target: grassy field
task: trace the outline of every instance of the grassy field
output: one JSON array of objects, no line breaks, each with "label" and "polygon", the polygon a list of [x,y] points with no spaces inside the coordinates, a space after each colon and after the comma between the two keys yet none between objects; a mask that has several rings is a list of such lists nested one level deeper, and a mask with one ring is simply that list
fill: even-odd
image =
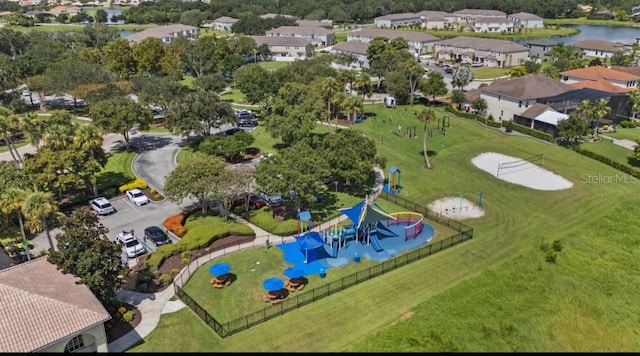
[{"label": "grassy field", "polygon": [[620,163],[631,167],[640,168],[640,162],[639,162],[632,158],[633,151],[615,144],[610,140],[604,138],[601,142],[591,143],[585,143],[580,146],[582,148],[592,152],[599,153],[599,154],[610,158],[615,161]]},{"label": "grassy field", "polygon": [[199,28],[198,33],[199,37],[215,36],[217,37],[226,35],[230,35],[233,33],[229,32],[220,30],[212,28]]},{"label": "grassy field", "polygon": [[346,42],[349,33],[347,32],[336,32],[335,35],[336,39],[336,43],[339,43]]},{"label": "grassy field", "polygon": [[[497,130],[486,128],[473,121],[453,117],[446,136],[435,133],[427,143],[434,169],[422,169],[422,140],[400,137],[395,132],[398,125],[420,127],[414,116],[421,106],[388,109],[381,106],[367,107],[370,119],[353,127],[376,140],[377,150],[402,172],[402,195],[423,205],[445,196],[477,197],[483,191],[484,217],[467,221],[475,230],[474,239],[448,250],[374,279],[222,340],[188,308],[162,315],[158,326],[134,351],[437,351],[632,351],[640,348],[637,293],[640,246],[635,238],[640,230],[634,220],[640,209],[635,198],[637,187],[632,184],[585,184],[584,175],[615,175],[621,173],[608,166],[561,147],[546,144],[530,138],[504,135]],[[545,153],[545,167],[573,182],[572,189],[552,192],[537,191],[504,182],[474,167],[469,160],[482,152],[497,152],[519,157]],[[540,246],[558,239],[564,249],[557,254],[557,264],[547,263]],[[294,333],[300,342],[290,342]]]},{"label": "grassy field", "polygon": [[580,31],[576,29],[567,27],[561,27],[557,29],[553,28],[527,29],[520,32],[506,33],[504,34],[496,32],[477,32],[465,31],[463,32],[455,30],[422,30],[434,36],[444,38],[451,38],[461,36],[476,37],[509,40],[517,40],[541,38],[562,37],[572,36],[579,33]]},{"label": "grassy field", "polygon": [[98,176],[97,183],[99,187],[104,187],[120,185],[127,181],[135,178],[135,175],[132,170],[131,164],[136,153],[132,152],[114,152],[109,157],[107,163]]},{"label": "grassy field", "polygon": [[483,68],[472,68],[472,72],[474,73],[474,79],[491,79],[498,78],[503,76],[508,75],[509,71],[508,69],[498,68],[487,68],[481,67]]},{"label": "grassy field", "polygon": [[289,62],[277,61],[264,61],[262,62],[258,62],[258,66],[259,65],[264,68],[268,71],[274,71],[287,66],[289,65]]},{"label": "grassy field", "polygon": [[239,89],[233,89],[220,96],[220,99],[223,101],[233,102],[244,103],[245,101],[245,97]]},{"label": "grassy field", "polygon": [[640,129],[632,128],[622,128],[616,127],[616,132],[614,133],[609,132],[603,134],[607,136],[617,139],[627,139],[633,141],[640,140]]},{"label": "grassy field", "polygon": [[640,27],[640,23],[636,22],[628,21],[608,20],[604,19],[600,20],[591,20],[584,17],[579,18],[574,18],[552,19],[544,19],[544,25],[583,25],[606,26],[633,27]]}]

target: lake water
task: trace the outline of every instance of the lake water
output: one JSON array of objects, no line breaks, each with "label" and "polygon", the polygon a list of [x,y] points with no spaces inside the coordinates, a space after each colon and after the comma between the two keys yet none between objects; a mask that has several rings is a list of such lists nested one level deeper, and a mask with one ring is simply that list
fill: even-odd
[{"label": "lake water", "polygon": [[116,9],[104,9],[107,14],[107,19],[108,19],[107,23],[110,24],[120,24],[124,23],[123,21],[113,22],[111,22],[111,17],[115,15],[121,15],[123,11],[124,10]]},{"label": "lake water", "polygon": [[129,36],[134,33],[136,32],[134,31],[120,31],[120,36],[121,38],[125,38]]},{"label": "lake water", "polygon": [[[616,42],[620,42],[624,44],[631,44],[636,42],[636,38],[640,38],[640,28],[604,26],[583,25],[570,25],[569,27],[575,28],[581,31],[579,34],[567,37],[559,37],[549,38],[549,40],[557,43],[562,42],[565,44],[570,44],[578,41],[590,39],[593,40],[603,40]],[[526,44],[527,40],[518,40],[517,43]]]}]

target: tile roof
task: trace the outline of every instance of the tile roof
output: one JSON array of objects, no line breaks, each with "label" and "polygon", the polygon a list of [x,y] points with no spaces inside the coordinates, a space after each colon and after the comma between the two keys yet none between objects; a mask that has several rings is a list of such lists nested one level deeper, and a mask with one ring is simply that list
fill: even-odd
[{"label": "tile roof", "polygon": [[336,50],[346,52],[354,53],[356,54],[367,55],[367,48],[369,47],[369,43],[364,42],[360,41],[349,41],[340,43],[333,46],[333,50]]},{"label": "tile roof", "polygon": [[240,20],[238,19],[237,19],[225,16],[223,16],[214,20],[213,22],[222,23],[234,23]]},{"label": "tile roof", "polygon": [[516,13],[508,15],[508,17],[509,17],[521,20],[539,20],[537,21],[543,20],[543,18],[537,15],[531,13],[523,12],[518,12],[520,13]]},{"label": "tile roof", "polygon": [[526,47],[511,41],[505,40],[491,39],[463,36],[459,36],[453,38],[444,40],[437,43],[438,45],[465,48],[469,48],[477,50],[492,51],[492,52],[501,53],[528,52],[529,48]]},{"label": "tile roof", "polygon": [[611,69],[601,66],[590,66],[592,67],[581,68],[565,71],[559,73],[563,76],[592,80],[596,80],[600,78],[608,79],[612,80],[627,81],[640,80],[640,76],[624,72]]},{"label": "tile roof", "polygon": [[498,10],[473,9],[472,9],[464,9],[457,11],[453,12],[454,15],[461,16],[463,15],[482,16],[506,17],[506,13],[503,12]]},{"label": "tile roof", "polygon": [[320,35],[322,36],[334,33],[334,32],[330,30],[323,27],[310,27],[288,26],[281,26],[277,28],[270,30],[265,33],[270,34],[309,34]]},{"label": "tile roof", "polygon": [[490,92],[525,100],[543,98],[560,94],[574,90],[574,88],[557,80],[541,75],[533,74],[528,75],[511,79],[499,79],[487,86],[480,88],[481,92]]},{"label": "tile roof", "polygon": [[286,37],[264,36],[248,36],[255,40],[257,46],[264,44],[275,46],[306,46],[312,43],[308,40],[297,37]]},{"label": "tile roof", "polygon": [[0,351],[5,352],[32,352],[93,326],[108,321],[111,317],[102,305],[85,285],[75,283],[79,279],[70,274],[64,274],[44,256],[34,260],[0,271],[0,337]]},{"label": "tile roof", "polygon": [[362,30],[349,33],[348,37],[354,38],[365,38],[372,39],[376,37],[383,37],[389,39],[393,39],[399,37],[411,42],[433,42],[441,39],[424,32],[410,31],[401,31],[388,29],[368,28]]},{"label": "tile roof", "polygon": [[165,37],[177,32],[188,31],[193,30],[198,28],[186,25],[178,24],[173,25],[161,26],[147,29],[142,31],[138,32],[126,37],[127,40],[132,41],[141,41],[146,38],[150,37],[154,37],[159,38]]},{"label": "tile roof", "polygon": [[626,93],[635,90],[635,88],[627,87],[621,87],[611,83],[601,78],[594,80],[584,80],[579,82],[568,84],[574,88],[581,89],[587,88],[602,91],[614,93]]},{"label": "tile roof", "polygon": [[534,119],[549,109],[555,111],[547,105],[545,104],[539,103],[535,103],[522,113],[520,116],[531,119]]},{"label": "tile roof", "polygon": [[581,41],[577,41],[571,44],[574,48],[583,49],[605,51],[614,53],[620,51],[626,51],[625,45],[619,42],[615,42],[603,40],[583,40]]}]

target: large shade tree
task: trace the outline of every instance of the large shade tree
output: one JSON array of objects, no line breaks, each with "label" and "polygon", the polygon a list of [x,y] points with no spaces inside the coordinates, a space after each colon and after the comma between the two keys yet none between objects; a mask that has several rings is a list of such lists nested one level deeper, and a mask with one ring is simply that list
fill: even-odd
[{"label": "large shade tree", "polygon": [[153,112],[149,107],[143,106],[125,97],[117,97],[99,102],[90,108],[90,115],[93,120],[94,124],[106,132],[113,133],[119,133],[123,135],[125,141],[129,146],[130,136],[129,131],[137,126],[140,130],[144,130],[148,129],[153,118]]},{"label": "large shade tree", "polygon": [[167,176],[164,190],[165,194],[170,201],[180,204],[186,199],[196,199],[201,205],[202,213],[206,212],[208,204],[213,198],[215,192],[220,190],[216,186],[226,179],[225,170],[225,162],[222,158],[208,155],[198,155],[186,162],[180,164]]}]

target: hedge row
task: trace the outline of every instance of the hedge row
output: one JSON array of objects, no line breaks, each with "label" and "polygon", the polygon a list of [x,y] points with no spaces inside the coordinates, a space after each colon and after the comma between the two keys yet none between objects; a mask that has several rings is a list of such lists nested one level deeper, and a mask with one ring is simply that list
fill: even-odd
[{"label": "hedge row", "polygon": [[554,137],[551,135],[542,131],[536,130],[529,127],[512,122],[509,123],[510,127],[514,130],[531,136],[537,138],[541,139],[548,142],[555,143]]},{"label": "hedge row", "polygon": [[634,168],[623,164],[613,160],[607,157],[591,151],[589,151],[579,147],[575,147],[574,150],[578,153],[585,156],[599,161],[621,171],[631,176],[636,178],[640,178],[640,170]]},{"label": "hedge row", "polygon": [[450,106],[446,106],[444,110],[455,115],[469,119],[475,120],[482,123],[492,127],[502,127],[502,123],[487,118],[477,114],[468,112],[460,111]]},{"label": "hedge row", "polygon": [[153,253],[149,254],[145,260],[145,264],[153,270],[157,270],[167,257],[187,251],[195,250],[207,247],[215,240],[229,236],[255,236],[254,232],[249,226],[236,222],[231,219],[225,222],[221,217],[204,215],[200,213],[194,213],[187,218],[185,224],[188,232],[176,243],[159,246]]},{"label": "hedge row", "polygon": [[135,178],[135,179],[126,184],[119,187],[119,188],[120,193],[123,193],[128,190],[135,189],[141,189],[141,190],[145,189],[149,186],[148,185],[145,181],[140,178]]}]

